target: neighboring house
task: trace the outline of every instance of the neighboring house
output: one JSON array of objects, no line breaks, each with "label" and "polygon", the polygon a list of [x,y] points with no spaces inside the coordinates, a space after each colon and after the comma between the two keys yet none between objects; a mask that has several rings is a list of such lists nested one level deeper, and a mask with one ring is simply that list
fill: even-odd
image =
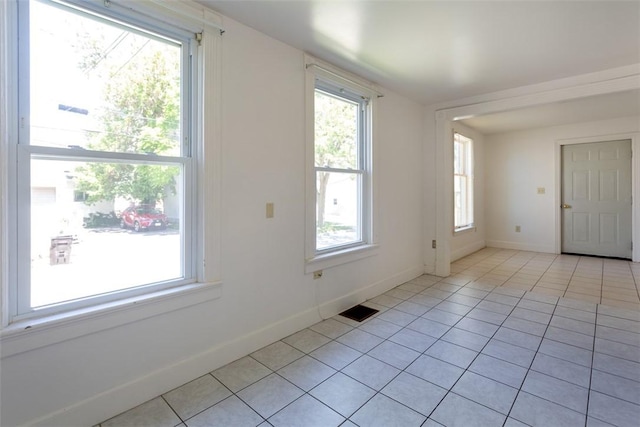
[{"label": "neighboring house", "polygon": [[114,202],[105,201],[90,205],[85,203],[86,195],[76,189],[76,178],[73,171],[76,166],[73,162],[43,162],[42,166],[34,169],[32,176],[31,198],[32,202],[32,226],[31,233],[33,258],[48,258],[51,238],[63,235],[72,235],[80,237],[85,229],[83,225],[86,217],[93,213],[103,213],[107,214],[114,211]]}]

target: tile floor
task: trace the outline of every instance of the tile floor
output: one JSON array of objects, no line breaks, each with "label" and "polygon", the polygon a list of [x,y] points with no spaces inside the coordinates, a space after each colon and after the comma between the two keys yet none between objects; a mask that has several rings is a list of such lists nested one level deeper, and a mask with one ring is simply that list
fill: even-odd
[{"label": "tile floor", "polygon": [[640,426],[640,302],[636,283],[640,283],[640,267],[629,262],[494,249],[485,249],[452,264],[453,275],[445,279],[423,275],[365,303],[381,312],[361,324],[338,315],[311,326],[120,415],[102,423],[101,427],[137,425],[154,426],[324,426],[541,426]]}]

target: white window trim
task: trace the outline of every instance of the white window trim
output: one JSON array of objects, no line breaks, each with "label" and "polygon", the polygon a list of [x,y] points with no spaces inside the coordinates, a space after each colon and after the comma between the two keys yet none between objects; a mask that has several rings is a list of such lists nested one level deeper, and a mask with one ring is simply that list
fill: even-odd
[{"label": "white window trim", "polygon": [[[305,213],[305,274],[320,270],[337,266],[372,256],[377,255],[379,247],[376,226],[377,211],[376,182],[377,171],[375,154],[377,101],[382,95],[373,84],[357,76],[350,74],[314,57],[304,54],[305,76],[305,168],[306,172],[305,187],[306,192]],[[366,169],[368,181],[362,190],[367,192],[363,199],[367,205],[363,206],[362,243],[348,246],[332,248],[321,251],[316,251],[316,180],[315,157],[315,110],[314,106],[316,85],[317,78],[343,86],[355,92],[360,93],[370,98],[369,104],[368,137],[369,137]]]},{"label": "white window trim", "polygon": [[[470,153],[464,157],[470,157],[470,172],[460,176],[465,176],[467,181],[468,187],[470,190],[471,194],[467,196],[467,202],[471,204],[471,216],[473,219],[471,222],[458,227],[455,226],[455,193],[453,198],[454,202],[453,211],[454,216],[453,221],[454,230],[453,231],[454,235],[471,231],[475,231],[476,228],[475,223],[475,186],[474,171],[475,167],[474,148],[474,140],[461,133],[454,130],[453,133],[453,147],[455,147],[455,139],[457,134],[469,141],[465,144],[470,144]],[[455,164],[452,169],[454,181],[455,183]]]},{"label": "white window trim", "polygon": [[[0,119],[0,235],[0,283],[2,290],[0,310],[1,314],[0,346],[3,357],[85,335],[219,298],[222,292],[220,253],[221,228],[220,224],[221,200],[220,136],[221,110],[220,88],[221,68],[221,17],[204,6],[185,0],[191,19],[181,17],[183,22],[188,22],[203,34],[199,48],[198,99],[192,100],[199,105],[194,146],[198,152],[196,170],[197,176],[197,230],[194,235],[203,237],[197,240],[195,254],[196,282],[125,299],[34,319],[27,319],[11,323],[9,304],[9,290],[16,280],[8,266],[17,260],[9,249],[17,237],[9,225],[8,208],[15,205],[15,196],[9,185],[10,176],[15,176],[8,158],[11,150],[16,148],[18,111],[14,109],[6,109]],[[18,77],[16,63],[17,53],[17,38],[16,5],[12,2],[1,2],[0,58],[5,65],[0,82],[0,101],[5,105],[17,105],[18,94],[15,83]],[[141,12],[149,14],[153,18],[171,11],[171,1],[154,0],[153,4],[141,3]],[[132,13],[133,4],[128,3],[120,7]]]}]

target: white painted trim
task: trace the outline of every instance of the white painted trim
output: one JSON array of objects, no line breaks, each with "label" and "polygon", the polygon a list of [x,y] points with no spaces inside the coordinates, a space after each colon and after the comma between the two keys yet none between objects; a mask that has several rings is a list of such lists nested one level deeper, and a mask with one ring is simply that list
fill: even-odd
[{"label": "white painted trim", "polygon": [[425,263],[423,269],[423,274],[435,275],[435,263]]},{"label": "white painted trim", "polygon": [[222,294],[222,283],[201,283],[188,285],[115,302],[42,318],[32,319],[14,323],[0,331],[0,358],[2,359],[39,348],[77,338],[181,309],[220,298]]},{"label": "white painted trim", "polygon": [[29,426],[61,426],[94,425],[195,379],[317,322],[321,321],[317,308],[313,307],[267,326],[221,344],[188,358],[106,391],[44,416],[27,424]]},{"label": "white painted trim", "polygon": [[335,251],[320,255],[306,261],[305,266],[305,273],[308,274],[320,270],[333,267],[366,258],[372,256],[378,255],[379,251],[379,245],[359,245],[361,246],[351,247],[343,250]]},{"label": "white painted trim", "polygon": [[17,14],[15,2],[1,1],[0,6],[0,64],[3,64],[0,73],[0,132],[0,328],[9,323],[9,285],[13,281],[9,271],[15,272],[15,268],[8,268],[10,263],[15,262],[15,251],[10,250],[10,242],[15,241],[15,236],[10,235],[16,230],[9,226],[9,208],[16,205],[13,199],[14,192],[10,190],[9,176],[15,173],[15,165],[9,162],[10,154],[10,150],[15,150],[15,145],[10,141],[17,136],[17,110],[5,107],[17,104],[17,85],[9,83],[17,80],[17,65],[9,69],[8,64],[13,64],[17,54],[16,50],[17,30],[14,18]]},{"label": "white painted trim", "polygon": [[196,269],[198,280],[202,282],[214,282],[222,280],[222,250],[221,246],[222,236],[221,226],[222,208],[222,104],[221,92],[222,82],[221,76],[222,72],[222,38],[217,31],[205,30],[202,36],[199,59],[201,72],[199,86],[198,112],[199,116],[198,154],[198,223],[202,228],[201,239],[198,243],[198,250],[199,254],[198,265]]},{"label": "white painted trim", "polygon": [[632,162],[632,196],[635,203],[632,203],[632,242],[636,242],[633,244],[632,261],[635,262],[640,262],[640,133],[635,133],[632,137],[632,151],[633,155]]},{"label": "white painted trim", "polygon": [[451,257],[451,262],[454,262],[464,257],[480,250],[487,246],[485,241],[478,241],[467,245],[452,252]]},{"label": "white painted trim", "polygon": [[470,225],[454,229],[452,233],[453,233],[454,237],[477,231],[477,227],[473,224],[471,225]]},{"label": "white painted trim", "polygon": [[[8,175],[7,167],[0,167],[0,203],[2,207],[0,214],[0,283],[2,287],[1,315],[3,329],[0,333],[0,340],[3,357],[99,331],[116,325],[139,320],[221,297],[220,281],[222,276],[221,261],[221,118],[221,39],[219,31],[209,26],[204,32],[200,48],[197,91],[199,98],[193,101],[198,105],[198,129],[194,145],[198,151],[198,189],[199,196],[198,215],[198,243],[197,282],[86,308],[17,322],[9,326],[8,290],[10,286],[15,286],[15,277],[9,277],[9,256],[12,252],[8,248],[11,230],[9,226],[5,207],[9,206]],[[10,32],[15,30],[14,14],[6,13],[15,2],[3,2],[0,6],[2,21],[4,30],[0,34],[0,56],[6,59],[15,49]],[[12,109],[3,109],[0,119],[0,166],[7,161],[6,153],[11,145],[11,123],[17,123],[17,112]],[[15,85],[9,85],[9,81],[16,81],[15,70],[3,70],[0,82],[0,98],[4,105],[18,105],[14,103],[3,102],[11,97],[17,97]],[[200,5],[187,1],[201,9],[204,17],[216,23],[219,16]],[[16,61],[0,61],[3,64],[10,64]],[[82,322],[82,328],[77,327],[77,322]]]},{"label": "white painted trim", "polygon": [[[351,262],[377,254],[378,244],[378,229],[375,224],[378,213],[377,190],[376,185],[378,173],[376,151],[377,110],[376,105],[379,94],[375,85],[363,79],[307,54],[303,54],[303,64],[305,71],[305,207],[305,274]],[[315,152],[315,98],[316,80],[318,76],[328,82],[338,83],[355,92],[370,97],[368,105],[367,131],[368,137],[365,163],[367,172],[364,177],[362,208],[364,212],[362,228],[364,244],[344,249],[338,247],[319,254],[316,250],[316,183]]]},{"label": "white painted trim", "polygon": [[438,111],[436,115],[436,205],[436,246],[435,275],[442,277],[450,276],[451,247],[453,224],[453,130],[452,123],[443,113]]},{"label": "white painted trim", "polygon": [[254,331],[211,348],[193,356],[111,389],[25,424],[31,426],[74,425],[94,425],[111,417],[208,373],[274,342],[312,325],[326,318],[332,317],[345,309],[374,297],[423,274],[420,267],[411,268],[363,288],[341,297],[303,311]]},{"label": "white painted trim", "polygon": [[320,314],[323,319],[330,318],[346,309],[378,296],[392,289],[397,286],[424,274],[421,267],[415,267],[407,269],[388,278],[381,280],[370,285],[322,304],[318,308]]},{"label": "white painted trim", "polygon": [[486,247],[492,248],[507,249],[522,251],[538,252],[543,253],[550,253],[555,254],[557,253],[553,245],[534,245],[526,243],[508,241],[490,240],[486,240]]},{"label": "white painted trim", "polygon": [[213,30],[217,32],[224,31],[222,23],[222,16],[218,14],[211,9],[192,0],[180,0],[178,7],[176,1],[172,0],[110,0],[108,6],[104,0],[63,0],[63,1],[85,7],[90,7],[96,10],[107,8],[117,10],[117,12],[125,15],[140,14],[191,32],[198,32],[202,30]]},{"label": "white painted trim", "polygon": [[355,92],[365,93],[372,98],[383,96],[378,86],[359,76],[341,69],[327,62],[305,53],[304,56],[304,64],[305,68],[314,74],[320,76],[329,81],[336,81]]},{"label": "white painted trim", "polygon": [[[522,97],[527,95],[538,94],[545,92],[552,92],[559,89],[584,85],[619,79],[627,77],[640,75],[640,63],[584,74],[553,80],[536,84],[517,87],[495,92],[439,103],[433,106],[436,110],[440,110],[486,103],[491,101]],[[625,90],[635,89],[632,87]]]},{"label": "white painted trim", "polygon": [[562,215],[560,207],[562,201],[561,197],[562,189],[562,146],[568,145],[623,140],[631,139],[632,153],[632,175],[631,179],[632,189],[632,199],[634,202],[632,205],[632,241],[634,245],[632,253],[632,262],[640,262],[640,206],[637,205],[640,200],[640,187],[639,183],[640,167],[640,133],[622,133],[620,134],[608,134],[577,138],[561,139],[555,141],[555,183],[556,195],[555,206],[557,207],[555,215],[555,253],[561,253],[562,249]]}]

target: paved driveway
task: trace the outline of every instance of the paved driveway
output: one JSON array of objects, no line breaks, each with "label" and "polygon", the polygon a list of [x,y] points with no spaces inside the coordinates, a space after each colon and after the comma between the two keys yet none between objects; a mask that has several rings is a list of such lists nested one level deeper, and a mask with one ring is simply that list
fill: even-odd
[{"label": "paved driveway", "polygon": [[72,246],[69,264],[50,265],[49,257],[40,256],[32,261],[32,306],[36,307],[149,283],[157,282],[181,277],[181,257],[180,236],[177,230],[148,231],[139,233],[118,228],[105,228],[101,229],[83,230],[76,241]]}]

